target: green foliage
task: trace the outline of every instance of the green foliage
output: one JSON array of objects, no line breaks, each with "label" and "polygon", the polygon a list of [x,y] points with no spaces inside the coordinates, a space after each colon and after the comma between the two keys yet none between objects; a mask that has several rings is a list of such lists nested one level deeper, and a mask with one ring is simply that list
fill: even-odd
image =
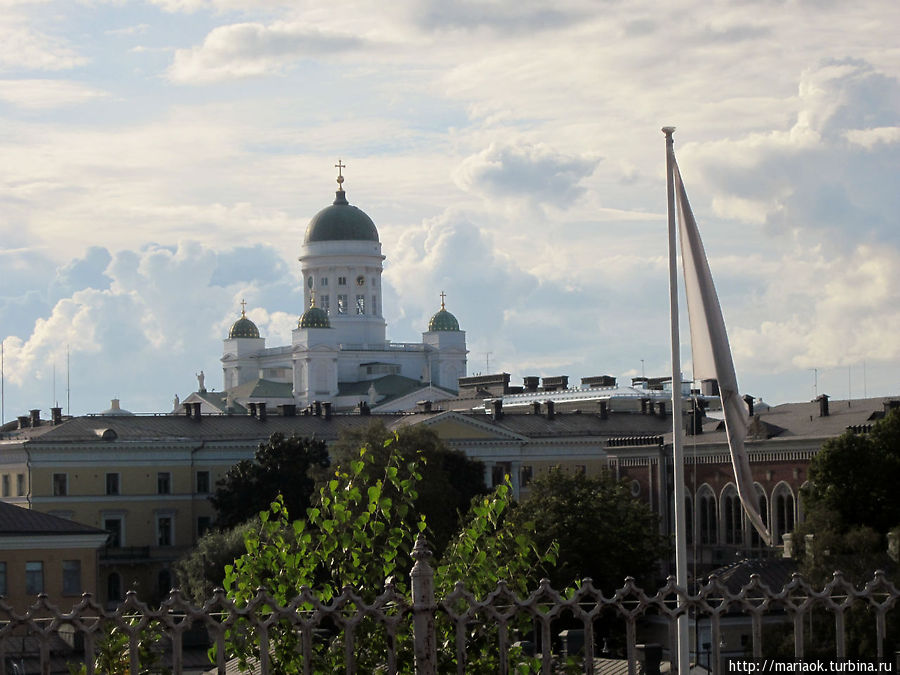
[{"label": "green foliage", "polygon": [[[330,449],[333,466],[342,466],[357,459],[360,447],[367,448],[375,467],[382,468],[392,454],[399,455],[404,463],[416,461],[419,456],[425,461],[418,466],[421,477],[417,484],[417,494],[410,514],[416,518],[422,514],[428,524],[428,540],[435,554],[439,556],[460,527],[460,514],[466,512],[472,499],[488,492],[484,484],[484,470],[481,462],[470,459],[462,452],[448,448],[432,430],[420,425],[404,427],[395,434],[387,429],[381,421],[377,420],[364,428],[344,433]],[[329,480],[331,476],[326,473],[320,480]]]},{"label": "green foliage", "polygon": [[626,576],[634,576],[638,582],[646,585],[653,582],[658,562],[667,555],[668,541],[659,531],[659,518],[646,504],[631,496],[629,486],[616,480],[607,472],[595,477],[555,470],[530,482],[528,498],[512,511],[511,524],[515,532],[524,534],[531,533],[539,546],[547,548],[555,541],[558,545],[558,560],[554,566],[535,571],[548,577],[555,588],[564,589],[587,577],[592,579],[594,586],[608,593],[622,586]]},{"label": "green foliage", "polygon": [[245,551],[244,538],[249,531],[258,529],[259,523],[258,518],[254,518],[231,529],[207,531],[198,541],[195,547],[173,565],[178,581],[178,587],[195,604],[201,605],[212,596],[214,589],[223,586],[225,575],[225,566],[230,564]]},{"label": "green foliage", "polygon": [[[316,504],[307,510],[307,520],[291,522],[281,499],[273,501],[270,511],[262,513],[259,529],[246,534],[246,553],[226,569],[225,588],[238,605],[249,602],[263,585],[278,604],[285,605],[308,585],[322,602],[333,600],[344,586],[350,586],[368,603],[372,603],[390,577],[397,591],[408,596],[411,553],[417,535],[426,529],[425,518],[413,516],[421,478],[422,458],[407,461],[388,441],[384,458],[378,460],[364,447],[353,460],[343,462],[340,469],[321,486]],[[540,554],[528,536],[503,531],[502,522],[511,500],[509,486],[501,486],[493,495],[478,500],[435,571],[436,594],[447,593],[459,578],[479,595],[494,589],[501,578],[512,582],[514,589],[522,592],[525,574],[533,565],[551,560],[549,556]],[[358,672],[376,672],[384,666],[385,644],[381,629],[372,618],[364,618],[355,630],[355,655]],[[294,673],[302,669],[297,632],[278,624],[270,629],[270,655],[275,672]],[[344,669],[342,633],[319,635],[314,644],[316,668],[328,673]],[[470,672],[496,672],[496,641],[490,642],[485,634],[470,634]],[[229,645],[244,666],[259,655],[258,637],[247,624],[229,632]],[[411,669],[412,649],[409,621],[401,624],[397,639],[401,671]],[[451,626],[441,624],[437,643],[452,655],[455,644]],[[311,610],[311,606],[301,606],[300,612]]]},{"label": "green foliage", "polygon": [[310,504],[310,499],[315,490],[314,471],[329,467],[329,457],[325,442],[293,436],[289,438],[280,433],[274,433],[268,441],[258,446],[254,461],[244,460],[231,467],[224,478],[218,482],[216,492],[209,498],[217,513],[216,526],[223,529],[231,528],[253,517],[265,509],[280,494],[286,506],[294,513],[303,513]]},{"label": "green foliage", "polygon": [[804,497],[807,512],[819,509],[826,511],[834,518],[833,524],[838,531],[857,526],[869,527],[883,536],[892,528],[900,525],[900,490],[896,489],[900,481],[900,411],[895,410],[876,423],[869,434],[855,434],[848,432],[839,437],[826,442],[810,463],[809,476],[811,483]]},{"label": "green foliage", "polygon": [[[93,665],[95,673],[103,675],[131,675],[130,648],[130,633],[116,624],[107,624],[97,643],[96,654]],[[152,622],[138,633],[138,658],[139,668],[135,675],[167,675],[172,671],[161,665],[160,651],[157,646],[162,637],[162,632],[158,623]],[[70,675],[86,675],[87,669],[85,664],[70,664],[68,668]],[[139,619],[133,619],[129,622],[132,626],[137,625]]]}]

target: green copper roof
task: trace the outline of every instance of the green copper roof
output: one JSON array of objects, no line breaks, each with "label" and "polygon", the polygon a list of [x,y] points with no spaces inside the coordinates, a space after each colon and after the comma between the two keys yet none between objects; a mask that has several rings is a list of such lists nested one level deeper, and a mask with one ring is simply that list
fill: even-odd
[{"label": "green copper roof", "polygon": [[232,326],[229,332],[229,338],[259,338],[260,336],[259,331],[256,325],[242,313],[242,317],[237,320]]},{"label": "green copper roof", "polygon": [[330,324],[327,313],[323,309],[312,306],[304,312],[299,321],[299,328],[330,328]]},{"label": "green copper roof", "polygon": [[430,318],[428,330],[431,332],[436,331],[458,331],[460,330],[458,321],[454,315],[445,309],[442,308]]},{"label": "green copper roof", "polygon": [[358,241],[379,241],[378,233],[375,224],[369,216],[358,208],[349,204],[346,199],[345,192],[341,189],[336,192],[336,197],[332,205],[318,212],[310,221],[306,230],[305,243],[311,243],[321,241],[351,240]]}]

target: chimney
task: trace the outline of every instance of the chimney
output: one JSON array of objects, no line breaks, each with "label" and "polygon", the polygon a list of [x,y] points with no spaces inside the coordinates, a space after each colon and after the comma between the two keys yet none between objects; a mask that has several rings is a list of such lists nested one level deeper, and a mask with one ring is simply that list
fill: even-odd
[{"label": "chimney", "polygon": [[428,400],[423,400],[418,402],[417,401],[417,406],[418,412],[425,413],[430,413],[432,410],[432,401]]},{"label": "chimney", "polygon": [[257,404],[254,402],[248,402],[247,405],[248,415],[252,417],[257,417]]},{"label": "chimney", "polygon": [[313,402],[314,411],[314,415],[318,417],[321,416],[322,412],[322,405],[320,401],[317,400]]},{"label": "chimney", "polygon": [[829,408],[828,404],[829,396],[825,394],[822,394],[815,399],[819,404],[819,417],[825,417],[829,416]]},{"label": "chimney", "polygon": [[41,422],[40,415],[40,409],[31,409],[30,412],[30,419],[32,427],[36,427],[40,426]]},{"label": "chimney", "polygon": [[666,418],[666,401],[658,401],[657,405],[658,409],[658,413],[659,417]]},{"label": "chimney", "polygon": [[536,376],[527,376],[523,378],[524,388],[525,392],[535,392],[538,390],[539,380],[540,378]]},{"label": "chimney", "polygon": [[256,407],[257,416],[260,421],[265,421],[267,416],[267,412],[266,408],[267,406],[266,402],[262,401],[263,402],[257,402]]},{"label": "chimney", "polygon": [[754,414],[754,397],[748,394],[746,394],[742,397],[748,408],[748,416],[752,418]]},{"label": "chimney", "polygon": [[25,415],[17,417],[18,423],[18,428],[23,429],[29,427],[29,417]]},{"label": "chimney", "polygon": [[650,403],[650,399],[645,398],[641,398],[641,414],[646,415],[648,411],[648,404]]},{"label": "chimney", "polygon": [[296,416],[296,404],[282,404],[278,406],[282,417],[291,417]]},{"label": "chimney", "polygon": [[538,401],[534,401],[533,404],[533,414],[538,415],[542,414],[541,413],[541,403]]},{"label": "chimney", "polygon": [[502,404],[503,405],[502,399],[498,398],[491,402],[492,417],[494,421],[499,421],[503,416]]},{"label": "chimney", "polygon": [[201,419],[201,402],[195,402],[191,404],[193,409],[192,412],[192,418],[199,422]]},{"label": "chimney", "polygon": [[51,416],[52,424],[55,425],[61,424],[62,420],[62,407],[53,407],[49,410],[51,410]]},{"label": "chimney", "polygon": [[192,404],[189,402],[185,402],[182,404],[185,412],[185,417],[190,418],[192,417]]},{"label": "chimney", "polygon": [[608,401],[600,401],[599,404],[600,410],[599,415],[601,420],[608,420]]},{"label": "chimney", "polygon": [[332,411],[332,404],[329,400],[322,403],[323,416],[325,420],[328,421],[331,419]]},{"label": "chimney", "polygon": [[701,393],[705,396],[719,396],[719,392],[718,381],[715,379],[706,379],[701,381]]},{"label": "chimney", "polygon": [[362,401],[358,404],[359,410],[359,414],[362,416],[368,416],[372,413],[369,405],[366,401]]},{"label": "chimney", "polygon": [[555,417],[555,405],[553,400],[548,400],[546,403],[547,415],[547,419],[552,421]]}]

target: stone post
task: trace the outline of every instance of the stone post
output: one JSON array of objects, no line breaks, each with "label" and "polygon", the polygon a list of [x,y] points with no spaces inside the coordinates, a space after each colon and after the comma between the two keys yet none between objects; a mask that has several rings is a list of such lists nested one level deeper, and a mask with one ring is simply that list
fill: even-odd
[{"label": "stone post", "polygon": [[417,537],[412,554],[415,561],[411,573],[413,623],[415,658],[415,675],[435,675],[437,662],[435,624],[434,620],[436,609],[434,594],[434,573],[429,561],[431,555],[424,538],[421,534]]}]

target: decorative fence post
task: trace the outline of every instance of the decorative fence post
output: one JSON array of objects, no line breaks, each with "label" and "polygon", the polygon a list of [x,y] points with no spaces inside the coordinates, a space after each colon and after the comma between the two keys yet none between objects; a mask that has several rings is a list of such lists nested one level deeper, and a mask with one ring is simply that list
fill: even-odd
[{"label": "decorative fence post", "polygon": [[422,534],[418,535],[412,554],[415,561],[410,574],[412,590],[413,631],[415,654],[415,675],[435,675],[437,659],[436,648],[435,621],[436,606],[434,596],[434,572],[429,561],[431,553]]}]

